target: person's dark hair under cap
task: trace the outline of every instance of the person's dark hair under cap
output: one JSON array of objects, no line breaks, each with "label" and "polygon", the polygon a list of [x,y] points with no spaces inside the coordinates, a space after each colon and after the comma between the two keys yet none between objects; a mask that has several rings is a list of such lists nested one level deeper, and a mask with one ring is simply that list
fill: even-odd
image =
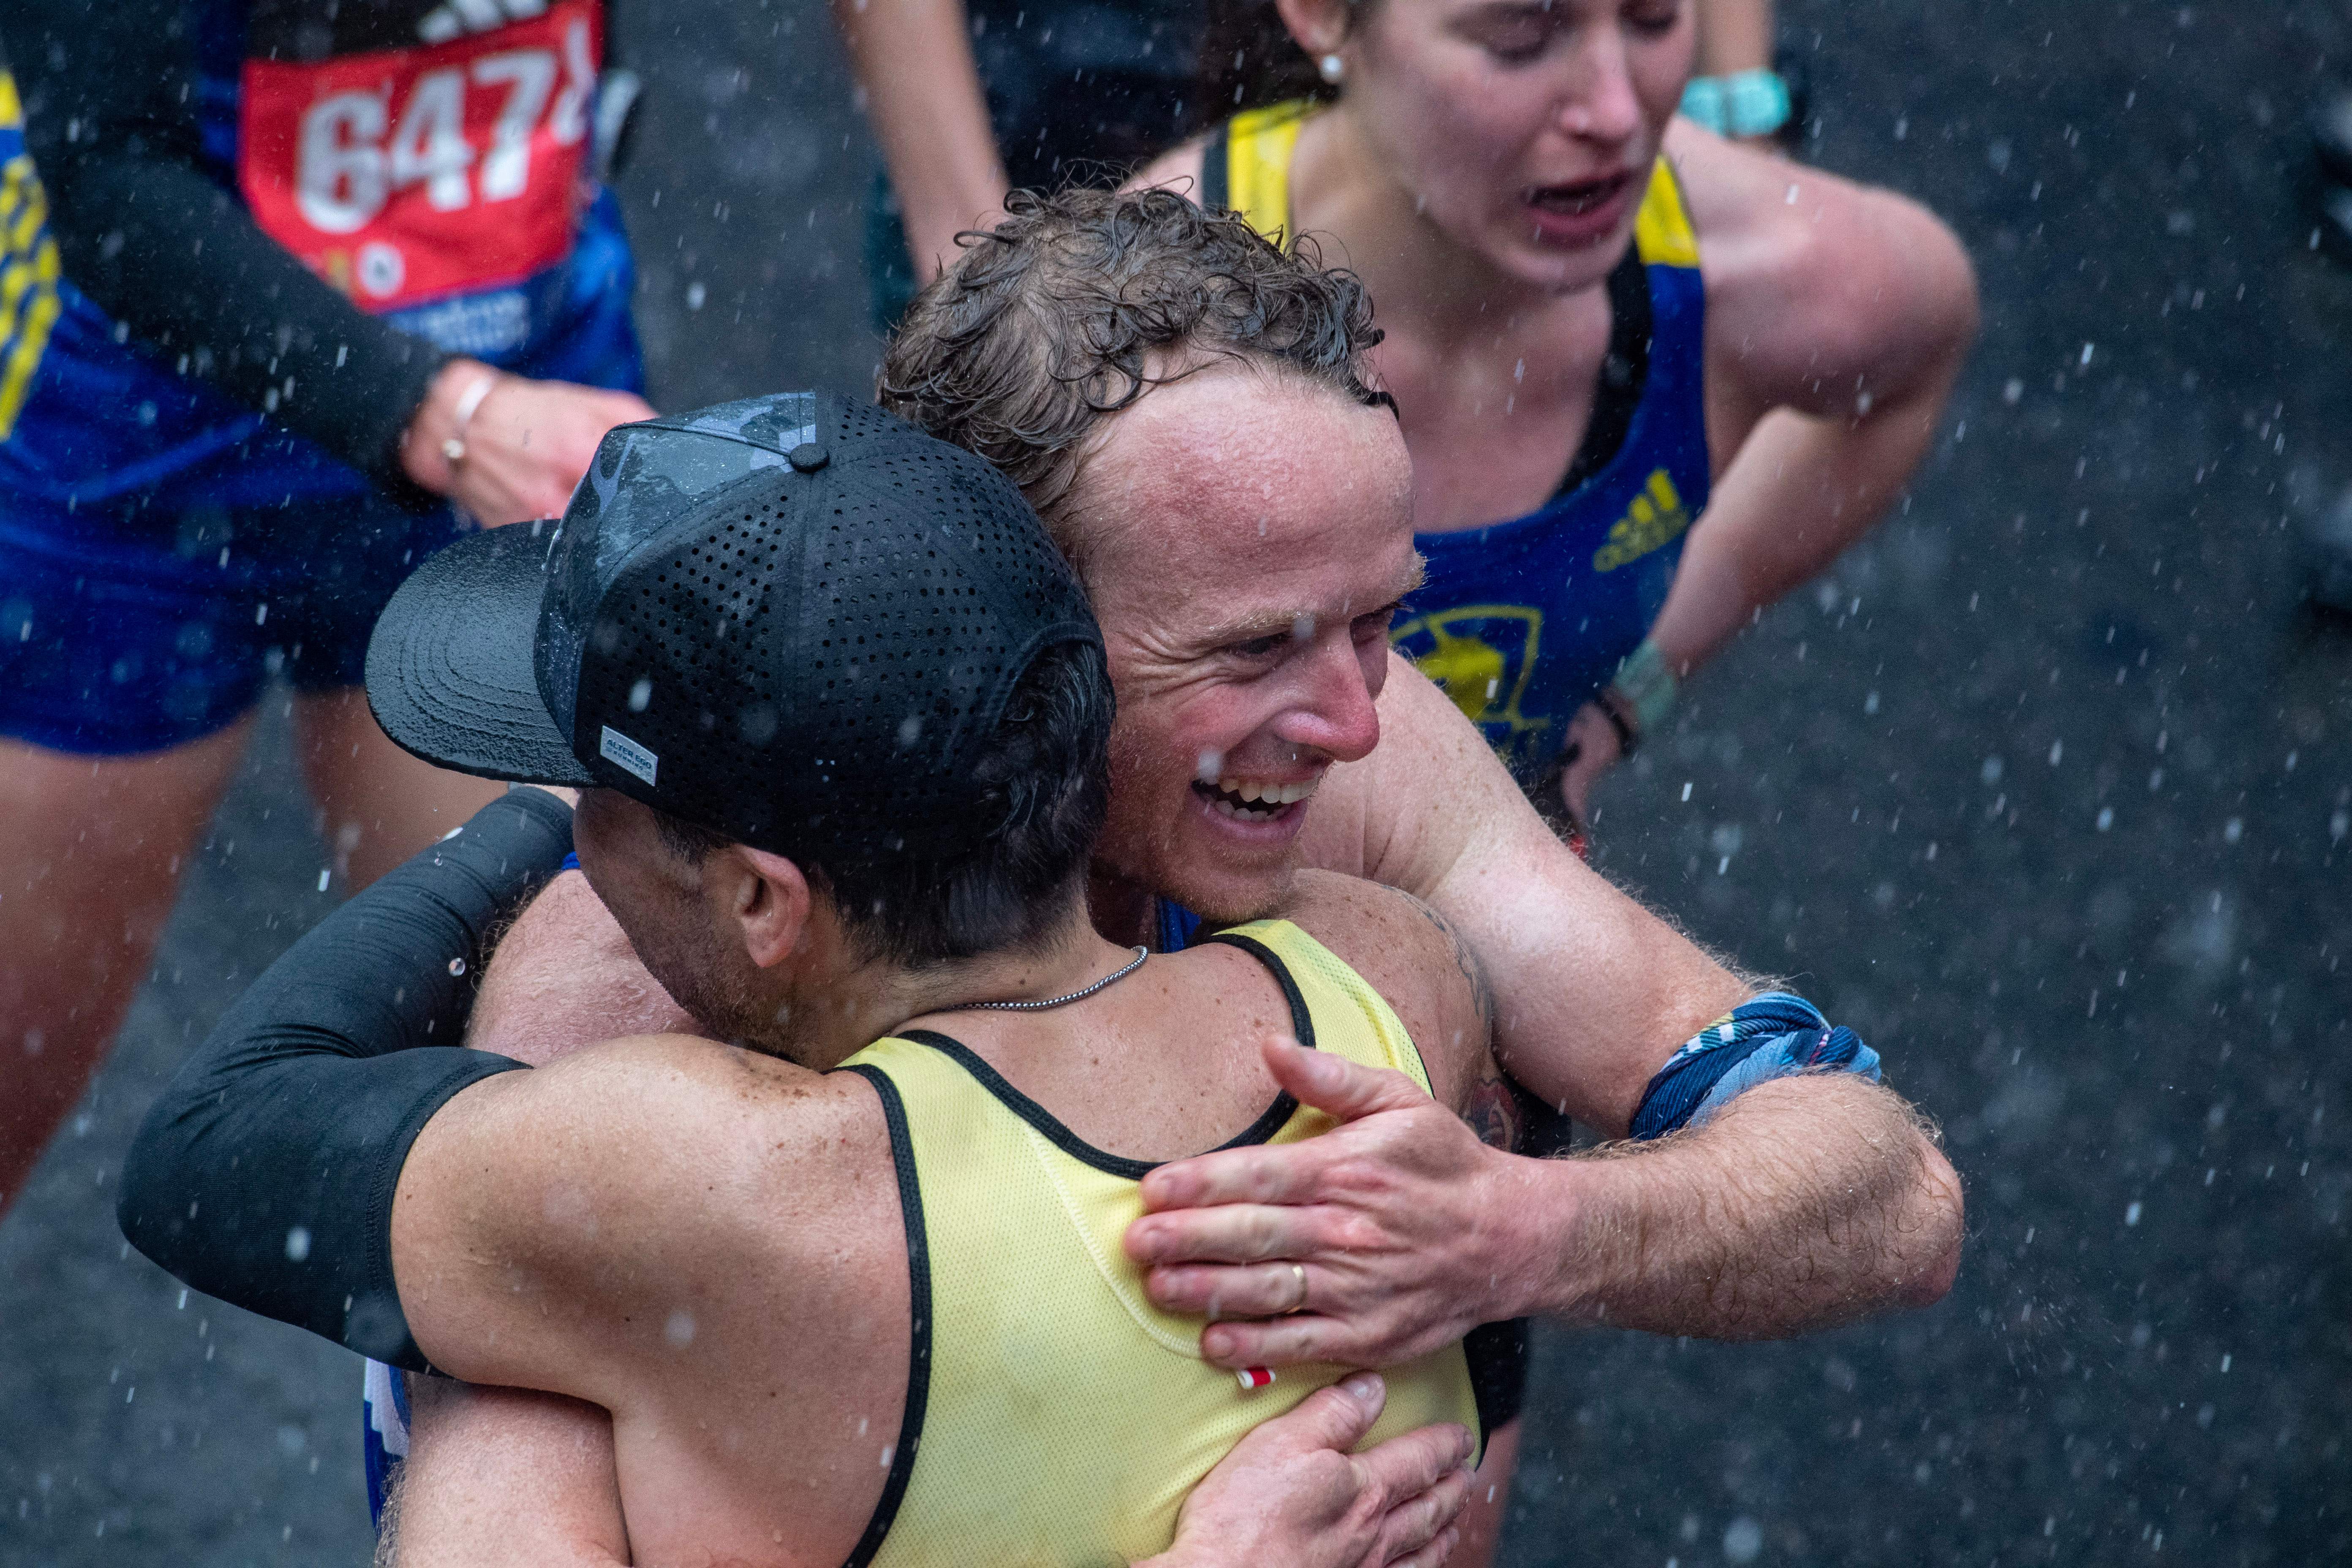
[{"label": "person's dark hair under cap", "polygon": [[614,430],[561,521],[502,529],[463,540],[430,561],[394,597],[371,642],[366,679],[372,706],[391,738],[426,761],[493,778],[619,790],[654,809],[672,847],[692,855],[739,841],[793,858],[830,897],[846,931],[870,956],[919,966],[1034,942],[1061,912],[1055,895],[1082,872],[1107,804],[1111,694],[1099,632],[1072,573],[1016,489],[987,463],[867,405],[829,394],[761,397]]}]

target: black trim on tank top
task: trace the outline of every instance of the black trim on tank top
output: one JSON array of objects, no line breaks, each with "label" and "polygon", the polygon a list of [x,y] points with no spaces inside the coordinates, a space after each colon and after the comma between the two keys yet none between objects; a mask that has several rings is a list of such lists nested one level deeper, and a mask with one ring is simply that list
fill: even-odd
[{"label": "black trim on tank top", "polygon": [[885,1489],[862,1536],[844,1568],[866,1568],[878,1552],[893,1525],[909,1483],[926,1414],[932,1345],[931,1301],[929,1264],[919,1179],[905,1109],[896,1085],[881,1068],[862,1063],[845,1068],[867,1079],[878,1096],[888,1130],[908,1249],[911,1335],[905,1407]]},{"label": "black trim on tank top", "polygon": [[1229,171],[1230,138],[1228,122],[1220,122],[1211,132],[1203,147],[1203,162],[1197,205],[1205,211],[1229,206]]},{"label": "black trim on tank top", "polygon": [[1529,1321],[1522,1318],[1477,1325],[1461,1341],[1481,1428],[1479,1459],[1482,1463],[1486,1443],[1498,1428],[1518,1419],[1522,1412],[1531,1357]]},{"label": "black trim on tank top", "polygon": [[1553,498],[1567,496],[1605,468],[1622,452],[1644,391],[1653,342],[1653,311],[1646,266],[1635,243],[1608,277],[1607,289],[1612,315],[1609,344],[1596,380],[1593,406],[1584,437]]},{"label": "black trim on tank top", "polygon": [[1198,944],[1217,943],[1234,947],[1251,954],[1266,967],[1283,992],[1291,1015],[1295,1039],[1308,1049],[1317,1048],[1311,1013],[1289,969],[1277,953],[1255,939],[1232,931],[1220,931],[1202,939]]},{"label": "black trim on tank top", "polygon": [[[1002,1104],[1065,1152],[1087,1165],[1123,1179],[1138,1181],[1166,1162],[1135,1160],[1106,1152],[1082,1139],[1048,1110],[1015,1087],[968,1046],[936,1031],[911,1028],[895,1037],[924,1045],[950,1058]],[[1304,1047],[1316,1049],[1312,1017],[1292,974],[1278,955],[1254,939],[1230,932],[1218,932],[1202,941],[1236,947],[1258,959],[1267,968],[1284,994],[1291,1014],[1294,1036]],[[1285,1090],[1246,1130],[1205,1153],[1264,1144],[1281,1131],[1298,1109],[1298,1102]]]}]

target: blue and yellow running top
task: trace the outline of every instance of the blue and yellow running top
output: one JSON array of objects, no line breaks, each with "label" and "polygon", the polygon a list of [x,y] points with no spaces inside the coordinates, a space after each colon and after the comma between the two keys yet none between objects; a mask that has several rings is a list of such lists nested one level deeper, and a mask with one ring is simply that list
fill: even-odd
[{"label": "blue and yellow running top", "polygon": [[58,251],[47,227],[47,199],[26,147],[22,108],[17,88],[4,58],[0,58],[0,442],[5,442],[15,425],[60,310]]},{"label": "blue and yellow running top", "polygon": [[[1481,527],[1415,536],[1429,575],[1391,638],[1476,724],[1524,787],[1536,787],[1560,752],[1570,720],[1641,643],[1664,602],[1688,530],[1707,503],[1711,476],[1704,404],[1704,295],[1697,244],[1675,174],[1662,157],[1655,165],[1636,219],[1633,247],[1608,279],[1613,326],[1587,435],[1553,499],[1530,514]],[[1267,238],[1285,243],[1291,226],[1289,166],[1297,134],[1317,106],[1297,102],[1237,115],[1209,139],[1201,188],[1203,205],[1232,207]]]},{"label": "blue and yellow running top", "polygon": [[[595,178],[595,117],[606,0],[142,0],[85,9],[81,61],[152,58],[160,81],[44,61],[31,123],[56,211],[42,200],[14,86],[0,76],[0,736],[68,753],[119,756],[163,750],[222,731],[249,710],[274,673],[305,692],[357,686],[375,615],[407,572],[468,524],[383,485],[396,452],[372,434],[404,426],[414,403],[385,411],[363,389],[408,382],[381,347],[400,334],[530,377],[637,390],[643,375],[629,308],[635,277],[616,199]],[[102,220],[142,190],[157,181],[160,240],[120,248],[154,277],[140,298],[201,287],[247,294],[229,321],[162,332],[115,318],[90,293]],[[309,303],[244,270],[182,279],[173,258],[219,259],[206,226],[224,224],[328,283],[374,321],[354,348],[348,311],[323,289]],[[251,321],[283,308],[274,336],[290,368],[251,351]],[[97,180],[65,145],[101,146],[111,172]],[[233,218],[184,195],[208,184],[236,205]],[[331,447],[336,426],[365,440]]]}]

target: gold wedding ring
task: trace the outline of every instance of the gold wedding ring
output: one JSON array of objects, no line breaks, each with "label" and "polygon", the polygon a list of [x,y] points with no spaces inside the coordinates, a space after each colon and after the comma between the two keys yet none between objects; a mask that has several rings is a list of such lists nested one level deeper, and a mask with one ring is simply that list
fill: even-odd
[{"label": "gold wedding ring", "polygon": [[1305,1310],[1307,1304],[1308,1288],[1306,1271],[1301,1264],[1293,1262],[1288,1265],[1297,1279],[1297,1294],[1296,1300],[1282,1315],[1291,1315]]}]

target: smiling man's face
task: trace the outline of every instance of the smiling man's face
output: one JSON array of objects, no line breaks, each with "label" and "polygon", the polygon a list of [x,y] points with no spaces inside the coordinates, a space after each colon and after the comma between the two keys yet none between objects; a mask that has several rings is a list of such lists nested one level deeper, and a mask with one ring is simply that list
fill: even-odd
[{"label": "smiling man's face", "polygon": [[1083,574],[1105,636],[1118,701],[1109,817],[1096,854],[1097,868],[1221,921],[1251,917],[1277,904],[1295,872],[1297,842],[1316,788],[1332,763],[1360,759],[1378,742],[1377,698],[1388,666],[1387,631],[1396,603],[1419,582],[1411,523],[1411,465],[1393,416],[1326,388],[1253,367],[1220,365],[1154,390],[1113,419],[1085,470],[1071,519],[1087,542]]}]

